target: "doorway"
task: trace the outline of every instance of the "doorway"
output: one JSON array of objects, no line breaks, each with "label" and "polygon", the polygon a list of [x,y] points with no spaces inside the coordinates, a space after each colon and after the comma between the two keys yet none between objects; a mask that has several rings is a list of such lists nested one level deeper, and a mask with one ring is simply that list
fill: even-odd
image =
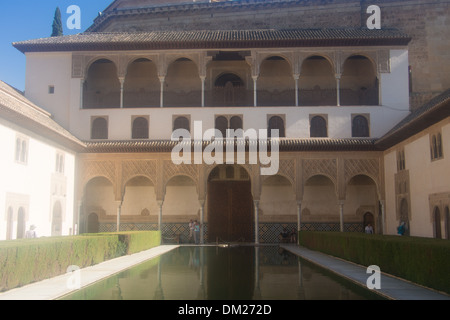
[{"label": "doorway", "polygon": [[246,170],[239,166],[218,166],[211,173],[208,180],[208,204],[207,208],[208,216],[208,238],[210,242],[224,241],[225,242],[234,242],[238,241],[245,242],[251,242],[254,240],[253,231],[254,227],[253,216],[253,199],[251,191],[251,182]]}]

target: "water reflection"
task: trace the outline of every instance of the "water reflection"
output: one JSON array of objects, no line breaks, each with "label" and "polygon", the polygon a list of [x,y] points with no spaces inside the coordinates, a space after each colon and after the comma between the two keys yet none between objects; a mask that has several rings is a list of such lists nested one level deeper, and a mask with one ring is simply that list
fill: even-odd
[{"label": "water reflection", "polygon": [[66,298],[70,300],[255,300],[340,300],[373,299],[380,298],[375,294],[323,270],[315,265],[303,260],[276,246],[253,247],[248,246],[226,247],[180,247],[164,255],[80,291]]}]

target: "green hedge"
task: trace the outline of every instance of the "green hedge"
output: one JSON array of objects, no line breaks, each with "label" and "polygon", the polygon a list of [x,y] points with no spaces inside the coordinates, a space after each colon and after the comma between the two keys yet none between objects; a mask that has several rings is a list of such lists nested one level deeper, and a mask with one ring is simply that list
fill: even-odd
[{"label": "green hedge", "polygon": [[82,236],[96,236],[113,235],[118,236],[119,240],[124,244],[124,251],[126,255],[128,255],[140,252],[160,245],[161,243],[161,231],[136,231],[134,232],[120,232],[108,233],[86,234]]},{"label": "green hedge", "polygon": [[0,292],[5,291],[66,273],[69,266],[74,265],[83,268],[98,264],[104,261],[152,248],[160,245],[160,232],[133,233],[119,233],[75,236],[71,237],[58,237],[9,241],[0,242]]},{"label": "green hedge", "polygon": [[380,267],[381,271],[439,291],[450,293],[450,241],[446,240],[414,237],[371,235],[356,233],[316,232],[300,231],[299,236],[299,245],[350,261],[365,266],[376,265]]}]

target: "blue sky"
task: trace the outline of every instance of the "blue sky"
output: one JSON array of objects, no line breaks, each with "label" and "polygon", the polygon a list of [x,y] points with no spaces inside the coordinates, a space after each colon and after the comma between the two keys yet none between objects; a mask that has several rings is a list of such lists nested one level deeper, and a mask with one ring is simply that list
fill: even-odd
[{"label": "blue sky", "polygon": [[[13,1],[1,1],[0,8],[0,43],[0,80],[1,80],[21,90],[25,90],[25,72],[26,60],[24,55],[12,46],[13,42],[39,38],[50,37],[52,30],[52,23],[56,7],[60,7],[65,35],[79,33],[85,31],[92,23],[96,16],[108,6],[114,0],[46,0],[42,1],[30,0],[15,0]],[[72,5],[76,5],[80,7],[81,11],[81,30],[69,30],[66,25],[66,21],[71,15],[66,13],[67,8]]]}]

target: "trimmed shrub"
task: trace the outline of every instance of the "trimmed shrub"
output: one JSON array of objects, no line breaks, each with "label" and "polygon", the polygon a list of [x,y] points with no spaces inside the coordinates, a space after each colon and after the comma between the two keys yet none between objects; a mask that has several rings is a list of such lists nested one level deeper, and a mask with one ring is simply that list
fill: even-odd
[{"label": "trimmed shrub", "polygon": [[300,231],[299,236],[299,245],[356,263],[364,266],[377,265],[384,272],[439,291],[450,293],[450,241],[446,240],[414,237],[409,237],[374,235],[369,235],[358,233],[317,232]]},{"label": "trimmed shrub", "polygon": [[9,241],[0,242],[0,292],[5,291],[66,273],[69,266],[74,265],[83,268],[125,255],[135,253],[160,245],[160,232],[136,232],[126,233],[119,233],[75,236],[71,237],[58,237]]}]

